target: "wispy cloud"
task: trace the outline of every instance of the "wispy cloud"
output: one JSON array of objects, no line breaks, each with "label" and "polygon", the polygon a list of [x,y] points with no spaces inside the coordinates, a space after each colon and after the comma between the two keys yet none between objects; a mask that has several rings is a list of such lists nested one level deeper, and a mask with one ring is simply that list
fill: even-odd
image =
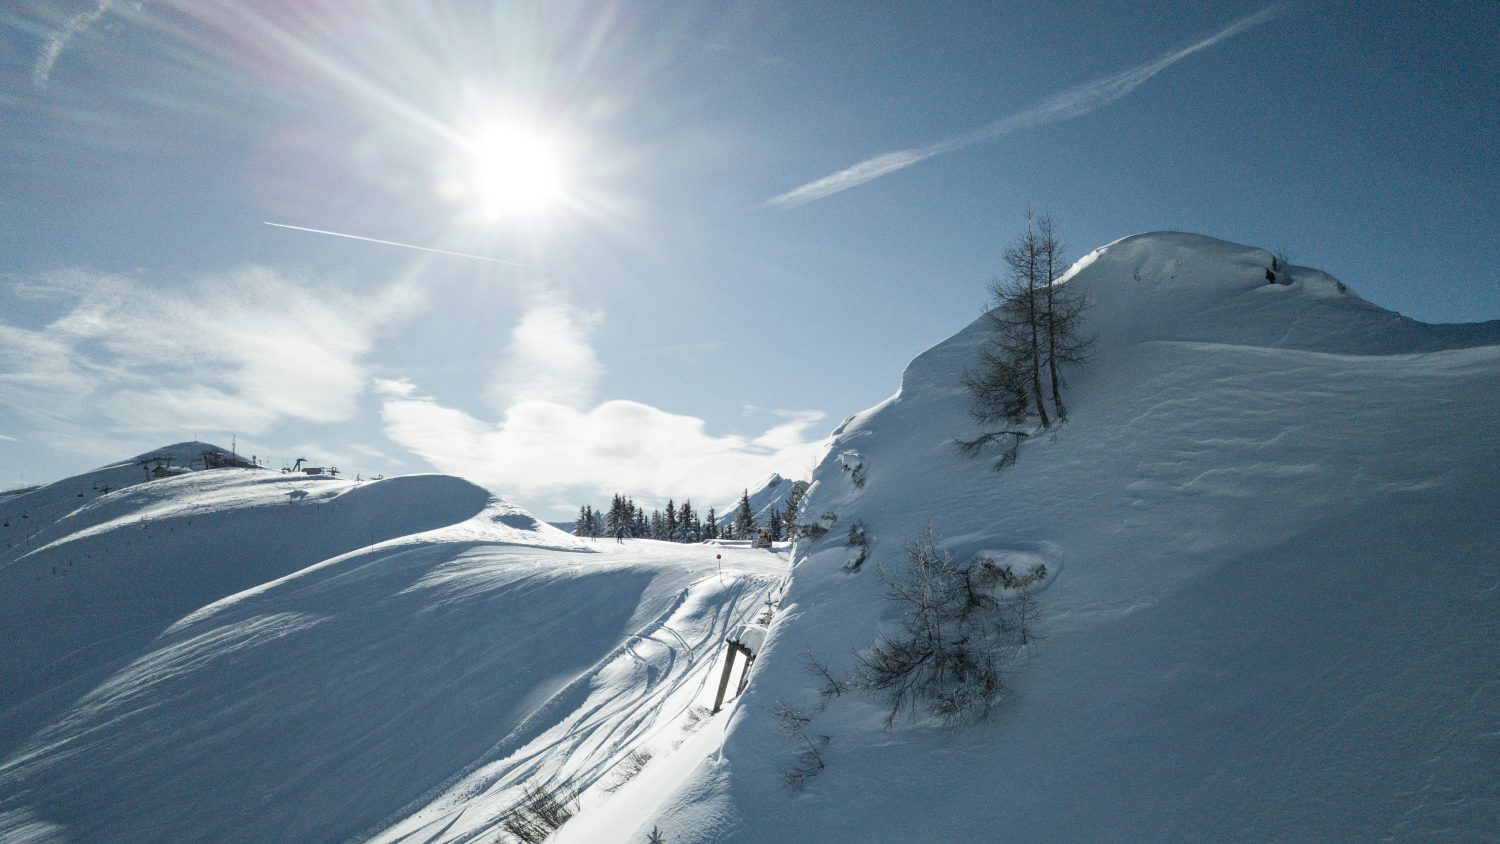
[{"label": "wispy cloud", "polygon": [[386,435],[443,472],[463,475],[532,506],[555,510],[559,501],[573,501],[547,517],[569,517],[581,503],[601,501],[617,491],[648,501],[688,497],[705,507],[723,504],[735,491],[775,472],[798,477],[811,467],[823,448],[822,411],[776,411],[777,422],[755,435],[712,434],[704,420],[625,400],[597,401],[597,387],[605,372],[587,338],[599,316],[570,307],[555,294],[537,293],[512,332],[510,345],[490,394],[500,418],[494,424],[416,393],[408,381],[383,381],[377,389],[383,396],[382,417]]},{"label": "wispy cloud", "polygon": [[576,408],[585,406],[594,399],[604,368],[588,338],[589,331],[600,322],[601,315],[572,307],[557,293],[538,288],[529,294],[526,309],[512,331],[505,358],[497,368],[487,394],[492,404],[501,411],[519,402],[542,401]]},{"label": "wispy cloud", "polygon": [[401,378],[395,379],[374,378],[370,387],[377,396],[403,398],[412,396],[416,389],[416,385],[408,379]]},{"label": "wispy cloud", "polygon": [[32,82],[34,87],[39,90],[45,89],[49,83],[52,71],[63,52],[75,37],[104,17],[115,4],[115,0],[100,0],[94,7],[78,13],[70,17],[58,28],[49,34],[32,69]]},{"label": "wispy cloud", "polygon": [[1001,118],[972,131],[920,147],[881,154],[772,198],[764,204],[785,207],[800,206],[866,183],[936,156],[952,152],[1026,128],[1032,128],[1081,116],[1112,103],[1125,96],[1173,64],[1249,29],[1267,22],[1283,13],[1284,7],[1277,4],[1240,19],[1213,35],[1113,75],[1089,81],[1053,95],[1027,108]]},{"label": "wispy cloud", "polygon": [[72,270],[0,285],[0,301],[11,298],[62,311],[56,319],[37,330],[0,322],[0,404],[54,445],[72,446],[130,436],[170,437],[215,430],[257,435],[284,419],[334,423],[352,417],[371,380],[363,360],[382,330],[420,309],[422,297],[412,284],[400,283],[362,294],[313,279],[295,279],[268,269],[254,267],[202,279],[181,288],[163,290],[127,277]]}]

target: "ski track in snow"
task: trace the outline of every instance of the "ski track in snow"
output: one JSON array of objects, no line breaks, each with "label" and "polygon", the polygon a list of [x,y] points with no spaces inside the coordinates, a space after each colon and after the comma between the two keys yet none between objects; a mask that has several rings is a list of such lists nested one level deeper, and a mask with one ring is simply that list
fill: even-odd
[{"label": "ski track in snow", "polygon": [[[7,842],[58,841],[470,840],[493,836],[495,819],[525,782],[567,776],[591,785],[640,742],[708,694],[724,635],[758,609],[761,596],[783,577],[785,558],[762,551],[644,542],[594,543],[567,536],[461,480],[426,475],[364,484],[248,470],[222,470],[142,483],[132,462],[0,500],[0,514],[35,530],[0,556],[0,625],[10,646],[0,658],[5,692],[0,712],[0,836]],[[724,554],[725,578],[716,575],[715,553]]]}]

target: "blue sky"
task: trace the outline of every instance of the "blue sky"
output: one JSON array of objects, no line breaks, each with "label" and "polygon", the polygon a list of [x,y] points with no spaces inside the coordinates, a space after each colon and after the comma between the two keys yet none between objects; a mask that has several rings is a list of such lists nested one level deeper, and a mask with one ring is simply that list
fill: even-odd
[{"label": "blue sky", "polygon": [[[0,18],[0,449],[0,487],[53,478],[195,435],[274,461],[303,456],[365,474],[439,470],[471,476],[552,519],[616,491],[718,504],[773,470],[805,475],[827,430],[894,391],[906,360],[972,320],[1028,205],[1052,212],[1076,255],[1133,232],[1179,228],[1275,249],[1335,274],[1372,302],[1430,322],[1500,318],[1500,14],[1495,3],[688,3],[108,2],[10,3]],[[268,221],[497,258],[521,267],[268,226]],[[882,177],[796,192],[872,159]]]}]

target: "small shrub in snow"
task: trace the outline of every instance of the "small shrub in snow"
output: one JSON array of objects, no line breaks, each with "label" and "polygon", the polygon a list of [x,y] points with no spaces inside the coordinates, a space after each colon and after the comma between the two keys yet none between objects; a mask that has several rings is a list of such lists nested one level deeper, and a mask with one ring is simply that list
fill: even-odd
[{"label": "small shrub in snow", "polygon": [[1043,565],[1019,575],[1010,568],[982,558],[961,564],[936,544],[929,529],[907,548],[908,567],[904,575],[890,576],[883,569],[879,574],[889,588],[886,596],[905,608],[898,632],[883,634],[871,648],[857,655],[856,680],[859,686],[887,696],[890,707],[888,723],[925,711],[950,725],[983,720],[1010,694],[1003,677],[1006,666],[1037,638],[1030,628],[1040,610],[1032,591],[1047,575]]},{"label": "small shrub in snow", "polygon": [[648,833],[647,844],[665,844],[666,840],[663,833],[653,824],[653,829]]},{"label": "small shrub in snow", "polygon": [[644,748],[637,748],[629,753],[612,771],[610,781],[603,786],[604,790],[612,793],[634,779],[653,757],[652,753]]},{"label": "small shrub in snow", "polygon": [[804,651],[802,655],[804,666],[819,682],[818,695],[820,699],[820,710],[839,697],[851,686],[851,682],[847,677],[842,679],[835,676],[827,663],[820,660],[810,651]]},{"label": "small shrub in snow", "polygon": [[578,789],[570,777],[557,783],[549,783],[525,787],[521,801],[504,813],[501,820],[501,828],[515,840],[527,844],[539,844],[576,814]]},{"label": "small shrub in snow", "polygon": [[1021,441],[1029,436],[1027,432],[1016,430],[1004,430],[985,433],[971,440],[958,440],[957,444],[961,452],[968,456],[978,456],[996,445],[1005,446],[993,468],[998,471],[1013,465],[1017,460]]},{"label": "small shrub in snow", "polygon": [[756,624],[764,626],[769,625],[774,618],[775,612],[779,605],[781,597],[777,592],[773,591],[768,593],[762,602],[762,610],[755,620]]},{"label": "small shrub in snow", "polygon": [[866,482],[865,474],[866,466],[865,462],[860,461],[851,464],[847,463],[843,465],[843,470],[849,472],[851,481],[856,488],[862,489]]},{"label": "small shrub in snow", "polygon": [[1272,264],[1272,269],[1279,272],[1291,263],[1291,252],[1284,245],[1275,249],[1273,253]]},{"label": "small shrub in snow", "polygon": [[798,790],[825,768],[822,752],[832,740],[827,735],[812,735],[806,731],[812,719],[782,702],[778,702],[772,711],[780,731],[794,740],[798,746],[797,761],[793,767],[783,771],[784,783],[793,790]]},{"label": "small shrub in snow", "polygon": [[851,481],[856,488],[863,488],[866,481],[865,475],[866,465],[858,451],[854,450],[845,450],[838,455],[838,460],[842,471],[849,473]]},{"label": "small shrub in snow", "polygon": [[848,545],[856,549],[855,556],[844,566],[849,572],[857,572],[869,556],[869,545],[863,521],[858,521],[850,527],[848,534]]},{"label": "small shrub in snow", "polygon": [[700,705],[693,705],[688,711],[683,720],[682,729],[686,732],[692,732],[699,728],[703,722],[711,716],[712,712],[708,707]]}]

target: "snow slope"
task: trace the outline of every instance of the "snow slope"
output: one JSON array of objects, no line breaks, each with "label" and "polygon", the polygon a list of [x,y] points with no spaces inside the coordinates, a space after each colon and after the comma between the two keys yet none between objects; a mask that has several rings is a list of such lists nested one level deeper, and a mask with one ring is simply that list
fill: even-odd
[{"label": "snow slope", "polygon": [[[660,811],[625,841],[658,823],[669,841],[1258,841],[1500,841],[1500,512],[1495,485],[1500,449],[1500,323],[1428,326],[1375,307],[1320,271],[1295,266],[1267,283],[1270,253],[1201,236],[1159,232],[1122,239],[1081,259],[1066,281],[1091,299],[1088,328],[1098,336],[1094,363],[1072,375],[1069,423],[1023,445],[1018,464],[1000,473],[955,451],[952,439],[974,435],[961,378],[985,333],[979,321],[913,360],[895,397],[842,425],[815,476],[804,514],[837,516],[837,525],[818,542],[799,544],[785,602],[721,751],[672,790],[659,793]],[[898,616],[876,574],[904,567],[903,547],[927,524],[951,552],[1049,566],[1038,649],[1009,679],[1016,693],[987,724],[949,730],[921,720],[885,729],[880,701],[855,691],[820,710],[800,655],[811,651],[840,672]],[[814,715],[809,731],[830,737],[826,769],[799,793],[781,783],[797,752],[766,711],[779,700]],[[871,559],[851,574],[848,525],[865,524]],[[862,464],[865,485],[852,484],[850,467]]]},{"label": "snow slope", "polygon": [[[0,841],[188,841],[491,840],[497,815],[513,801],[522,782],[566,775],[591,786],[632,749],[711,696],[710,681],[725,633],[754,614],[766,592],[784,575],[785,559],[764,551],[723,549],[722,575],[708,549],[653,542],[594,543],[569,537],[462,479],[419,475],[366,483],[239,469],[206,471],[118,488],[141,468],[130,462],[1,500],[0,510],[15,526],[24,512],[29,537],[5,550],[0,588]],[[94,495],[105,476],[114,490]]]}]

